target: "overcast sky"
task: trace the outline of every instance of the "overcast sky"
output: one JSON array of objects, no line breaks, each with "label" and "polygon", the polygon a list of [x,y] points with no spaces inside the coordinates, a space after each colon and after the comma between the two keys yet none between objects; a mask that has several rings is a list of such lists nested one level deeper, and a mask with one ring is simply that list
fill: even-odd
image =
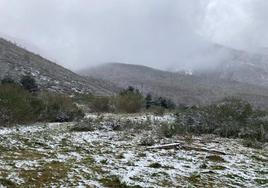
[{"label": "overcast sky", "polygon": [[188,60],[211,44],[216,43],[244,50],[256,50],[268,47],[268,0],[0,0],[0,35],[12,39],[21,45],[73,70],[77,70],[88,66],[106,62],[122,62],[136,64],[142,64],[166,69],[169,65],[176,65],[180,67],[188,67],[202,62]]}]

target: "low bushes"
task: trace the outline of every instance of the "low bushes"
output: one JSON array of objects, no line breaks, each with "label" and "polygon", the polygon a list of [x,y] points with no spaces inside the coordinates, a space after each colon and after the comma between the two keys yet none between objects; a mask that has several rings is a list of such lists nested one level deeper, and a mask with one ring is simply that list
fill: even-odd
[{"label": "low bushes", "polygon": [[111,110],[111,101],[109,97],[104,97],[106,96],[101,97],[93,96],[89,105],[90,109],[94,112],[99,112],[97,113],[104,112],[110,112]]},{"label": "low bushes", "polygon": [[81,110],[79,110],[70,97],[62,94],[52,93],[47,92],[43,92],[38,95],[39,100],[41,100],[43,104],[42,107],[43,109],[41,115],[41,120],[55,122],[64,122],[82,118],[83,114]]},{"label": "low bushes", "polygon": [[0,86],[0,126],[7,126],[17,124],[22,124],[31,123],[39,121],[58,122],[71,121],[77,118],[82,118],[83,114],[77,107],[73,102],[71,98],[65,95],[46,92],[33,93],[32,94],[33,90],[27,90],[18,84],[10,80],[5,79]]},{"label": "low bushes", "polygon": [[126,89],[122,90],[119,94],[110,97],[104,96],[83,95],[79,95],[75,97],[76,101],[81,104],[85,105],[89,107],[89,111],[98,113],[105,112],[109,112],[130,113],[135,113],[143,111],[152,112],[159,115],[163,115],[167,111],[174,110],[176,106],[171,100],[163,97],[153,98],[151,94],[148,94],[145,98],[139,90],[134,88],[130,86]]},{"label": "low bushes", "polygon": [[144,106],[144,100],[142,95],[139,91],[139,90],[132,88],[134,87],[130,87],[126,89],[121,91],[118,95],[109,97],[105,96],[82,95],[75,97],[77,102],[81,104],[86,105],[89,107],[89,111],[94,112],[100,113],[103,112],[116,112],[129,113],[133,113],[140,112],[141,110]]},{"label": "low bushes", "polygon": [[9,124],[18,123],[27,123],[33,121],[34,121],[38,118],[37,113],[38,115],[39,108],[35,108],[34,105],[36,102],[31,95],[31,94],[19,86],[14,84],[2,84],[4,85],[0,85],[0,121],[1,125],[5,124],[5,125]]},{"label": "low bushes", "polygon": [[267,113],[262,111],[254,110],[248,102],[240,100],[236,98],[227,98],[222,101],[218,103],[203,107],[184,109],[186,110],[180,110],[176,115],[176,123],[167,125],[165,124],[161,125],[160,132],[167,137],[169,137],[175,134],[181,134],[183,135],[191,133],[199,135],[202,134],[215,134],[224,137],[239,138],[250,139],[260,141],[268,141],[268,121],[265,117]]},{"label": "low bushes", "polygon": [[127,89],[122,91],[115,99],[115,104],[117,111],[121,112],[132,113],[136,113],[140,111],[144,105],[144,99],[142,95],[138,90],[131,87],[130,87]]}]

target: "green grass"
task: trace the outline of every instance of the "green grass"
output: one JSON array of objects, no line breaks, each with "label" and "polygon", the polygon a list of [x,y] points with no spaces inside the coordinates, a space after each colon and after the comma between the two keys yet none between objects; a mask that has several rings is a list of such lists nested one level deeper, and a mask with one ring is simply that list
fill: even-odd
[{"label": "green grass", "polygon": [[268,179],[255,179],[256,182],[260,185],[266,185],[267,184],[268,186]]},{"label": "green grass", "polygon": [[225,170],[227,168],[223,166],[212,166],[211,169],[214,170]]},{"label": "green grass", "polygon": [[155,162],[156,163],[152,163],[148,166],[151,168],[161,168],[163,166],[159,163]]},{"label": "green grass", "polygon": [[218,162],[219,163],[226,162],[221,156],[215,155],[212,155],[208,156],[205,158],[213,162]]},{"label": "green grass", "polygon": [[136,185],[134,186],[129,186],[125,183],[120,180],[117,176],[110,176],[112,177],[102,178],[100,181],[104,187],[115,188],[141,188],[141,187]]},{"label": "green grass", "polygon": [[52,183],[54,184],[60,181],[61,180],[66,180],[69,171],[71,167],[72,166],[67,165],[67,164],[55,161],[53,161],[51,162],[46,164],[39,169],[37,170],[21,170],[19,174],[21,178],[23,178],[25,182],[24,185],[26,186],[30,185],[36,187],[42,187],[50,185]]},{"label": "green grass", "polygon": [[4,178],[0,178],[0,185],[1,185],[11,188],[15,187],[14,188],[16,187],[16,184],[10,180]]}]

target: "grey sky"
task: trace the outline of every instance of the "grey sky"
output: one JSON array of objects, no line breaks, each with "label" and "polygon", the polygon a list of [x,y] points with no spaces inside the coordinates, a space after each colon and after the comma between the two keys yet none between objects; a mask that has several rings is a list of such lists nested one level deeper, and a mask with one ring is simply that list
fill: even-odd
[{"label": "grey sky", "polygon": [[76,70],[89,66],[105,62],[122,62],[147,65],[162,68],[166,68],[173,64],[183,68],[203,63],[198,60],[202,50],[210,46],[210,43],[218,43],[235,48],[247,50],[257,50],[268,46],[268,0],[262,0],[0,0],[0,35],[7,37],[27,48],[53,60],[66,67]]}]

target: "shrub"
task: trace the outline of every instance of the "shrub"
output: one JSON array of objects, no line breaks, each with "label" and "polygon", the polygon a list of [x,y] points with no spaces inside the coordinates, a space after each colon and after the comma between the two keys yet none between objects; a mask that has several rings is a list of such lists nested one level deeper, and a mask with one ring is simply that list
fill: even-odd
[{"label": "shrub", "polygon": [[16,84],[16,82],[10,77],[6,77],[1,80],[1,84]]},{"label": "shrub", "polygon": [[89,104],[90,109],[94,112],[109,112],[110,110],[110,98],[108,97],[92,97],[92,99],[90,103]]},{"label": "shrub", "polygon": [[29,91],[30,92],[36,92],[38,89],[38,87],[36,83],[35,79],[28,75],[24,76],[23,76],[20,81],[20,82],[24,89]]},{"label": "shrub", "polygon": [[176,106],[174,102],[173,104],[173,101],[169,99],[167,99],[163,97],[160,97],[153,102],[153,103],[155,106],[159,106],[166,109],[174,109]]},{"label": "shrub", "polygon": [[9,125],[20,124],[32,123],[38,121],[56,121],[60,122],[65,121],[70,121],[83,117],[83,113],[76,107],[70,97],[58,94],[54,94],[46,92],[44,92],[38,95],[33,95],[28,91],[18,85],[10,84],[4,84],[0,86],[0,124],[5,126]]},{"label": "shrub", "polygon": [[255,139],[245,139],[243,140],[242,141],[242,145],[245,147],[255,148],[258,149],[262,149],[262,144]]},{"label": "shrub", "polygon": [[216,134],[223,137],[228,137],[250,139],[256,139],[259,141],[266,141],[267,129],[268,121],[264,118],[267,113],[262,111],[254,110],[253,109],[250,104],[245,101],[240,100],[236,98],[228,98],[216,104],[214,104],[207,106],[203,107],[191,108],[179,111],[176,115],[176,129],[178,133],[182,133],[184,134],[188,133],[201,134]]},{"label": "shrub", "polygon": [[79,119],[83,117],[84,114],[78,108],[73,102],[72,98],[68,96],[61,94],[45,92],[42,92],[39,96],[39,97],[43,102],[44,106],[44,110],[42,111],[41,118],[42,120],[56,122],[62,122],[71,121],[75,119]]},{"label": "shrub", "polygon": [[153,112],[156,112],[157,114],[157,111],[161,113],[158,115],[161,115],[166,110],[172,110],[176,108],[176,106],[174,102],[170,99],[165,98],[163,97],[153,98],[151,94],[147,94],[145,98],[145,105],[146,109],[148,109]]},{"label": "shrub", "polygon": [[74,101],[80,104],[87,105],[89,105],[92,100],[93,100],[94,96],[90,94],[79,94],[75,95],[73,99],[74,99]]},{"label": "shrub", "polygon": [[38,102],[36,101],[38,100],[35,101],[30,93],[26,91],[22,88],[19,86],[11,84],[5,84],[0,86],[0,122],[7,125],[17,123],[27,123],[35,121],[38,119],[37,112],[40,109],[34,108],[33,104]]},{"label": "shrub", "polygon": [[217,122],[222,122],[230,120],[233,121],[237,121],[243,123],[253,114],[253,110],[251,106],[248,102],[236,98],[230,97],[232,98],[227,98],[218,104],[209,106],[207,109],[209,115],[210,114],[211,115],[213,119],[219,121]]},{"label": "shrub", "polygon": [[158,132],[160,136],[163,136],[167,138],[171,138],[173,136],[178,133],[177,127],[176,124],[172,124],[166,123],[163,122],[162,124],[161,122]]},{"label": "shrub", "polygon": [[152,105],[153,104],[152,95],[151,94],[147,94],[145,98],[145,105],[146,109],[149,109]]},{"label": "shrub", "polygon": [[134,88],[130,87],[128,89],[124,90],[116,97],[115,104],[116,108],[119,112],[134,113],[138,112],[142,109],[144,102],[144,100],[142,94],[138,91],[140,90],[135,90]]}]

